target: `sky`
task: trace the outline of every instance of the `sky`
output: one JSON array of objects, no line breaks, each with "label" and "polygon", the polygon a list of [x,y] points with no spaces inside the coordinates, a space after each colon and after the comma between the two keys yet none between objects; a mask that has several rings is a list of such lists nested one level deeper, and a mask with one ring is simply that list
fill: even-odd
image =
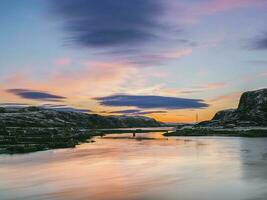
[{"label": "sky", "polygon": [[195,122],[197,113],[200,121],[211,119],[217,111],[230,108],[237,108],[241,92],[263,88],[267,87],[267,0],[106,0],[0,0],[0,106],[41,106],[66,111],[93,113],[104,115],[144,115],[165,122]]}]

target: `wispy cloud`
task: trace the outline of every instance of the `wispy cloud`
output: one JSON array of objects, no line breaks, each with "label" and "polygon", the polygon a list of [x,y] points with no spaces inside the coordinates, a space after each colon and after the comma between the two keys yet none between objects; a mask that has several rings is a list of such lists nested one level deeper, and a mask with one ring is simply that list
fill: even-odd
[{"label": "wispy cloud", "polygon": [[162,64],[163,63],[169,61],[180,59],[187,56],[191,55],[193,53],[193,49],[191,48],[187,48],[185,49],[175,50],[159,52],[145,53],[141,55],[136,55],[128,57],[128,62],[132,63],[133,64],[144,66],[149,66]]},{"label": "wispy cloud", "polygon": [[267,60],[251,60],[253,61],[249,61],[249,63],[253,64],[262,65],[267,65]]},{"label": "wispy cloud", "polygon": [[203,108],[208,107],[208,103],[207,105],[203,100],[199,99],[190,99],[174,97],[156,96],[146,96],[124,95],[113,95],[111,96],[101,97],[95,98],[101,105],[108,106],[121,107],[126,106],[130,106],[139,108],[144,109],[158,108],[163,109],[184,109],[199,108]]},{"label": "wispy cloud", "polygon": [[59,66],[69,66],[72,62],[72,60],[71,59],[66,57],[61,57],[63,58],[59,58],[54,61],[55,64]]},{"label": "wispy cloud", "polygon": [[229,84],[225,82],[218,82],[216,83],[210,83],[203,85],[195,86],[188,89],[179,90],[178,92],[182,94],[187,94],[203,92],[211,90],[220,89],[225,87]]},{"label": "wispy cloud", "polygon": [[265,72],[261,72],[259,75],[259,76],[263,76],[263,77],[267,76],[267,71],[263,71]]},{"label": "wispy cloud", "polygon": [[140,115],[155,114],[160,114],[167,113],[167,111],[160,111],[162,110],[158,111],[156,110],[148,111],[137,109],[129,109],[127,110],[122,110],[109,112],[109,114],[116,114],[131,115]]},{"label": "wispy cloud", "polygon": [[257,50],[267,50],[267,31],[263,33],[254,39],[252,41],[250,47],[250,49]]},{"label": "wispy cloud", "polygon": [[200,1],[193,1],[188,3],[182,3],[178,1],[173,1],[173,6],[175,10],[178,7],[182,6],[183,10],[182,12],[183,14],[183,19],[188,22],[192,23],[198,21],[201,17],[218,13],[223,12],[239,9],[245,8],[258,7],[265,5],[267,5],[265,0],[204,0]]},{"label": "wispy cloud", "polygon": [[205,1],[207,2],[203,4],[202,13],[203,14],[210,14],[215,12],[219,12],[226,11],[234,9],[242,8],[254,6],[259,6],[266,2],[263,0],[215,0],[211,1]]},{"label": "wispy cloud", "polygon": [[50,109],[63,112],[71,112],[86,113],[90,113],[93,111],[89,109],[83,109],[79,108],[71,107],[67,105],[58,105],[48,104],[44,104],[40,106],[40,107],[48,109]]}]

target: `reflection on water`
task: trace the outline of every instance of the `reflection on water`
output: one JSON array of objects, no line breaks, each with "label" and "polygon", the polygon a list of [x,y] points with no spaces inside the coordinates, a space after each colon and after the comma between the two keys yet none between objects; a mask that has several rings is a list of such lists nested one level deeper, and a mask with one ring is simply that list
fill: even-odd
[{"label": "reflection on water", "polygon": [[100,138],[96,138],[96,143],[83,144],[74,149],[54,150],[23,155],[0,155],[0,200],[6,200],[87,200],[182,200],[267,200],[267,140],[263,138],[252,139],[244,138],[223,138],[218,137],[196,138],[192,137],[164,139],[161,133],[147,133],[145,134],[137,135],[137,139],[132,138],[132,134],[115,134]]}]

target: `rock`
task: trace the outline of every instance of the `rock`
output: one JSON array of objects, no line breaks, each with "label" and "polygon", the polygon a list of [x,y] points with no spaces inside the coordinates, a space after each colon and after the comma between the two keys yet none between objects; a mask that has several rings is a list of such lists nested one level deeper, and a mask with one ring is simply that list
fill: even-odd
[{"label": "rock", "polygon": [[237,117],[236,109],[226,109],[228,110],[223,110],[216,113],[212,120],[220,120],[227,121],[229,119],[236,119]]},{"label": "rock", "polygon": [[251,91],[243,93],[240,99],[239,104],[237,109],[230,109],[224,110],[217,112],[211,121],[207,121],[199,123],[197,126],[214,126],[233,127],[237,126],[241,127],[254,126],[267,126],[267,89],[260,89],[262,90]]},{"label": "rock", "polygon": [[245,121],[252,122],[259,125],[267,125],[267,89],[263,89],[259,90],[250,92],[245,92],[241,97],[237,111],[240,120]]}]

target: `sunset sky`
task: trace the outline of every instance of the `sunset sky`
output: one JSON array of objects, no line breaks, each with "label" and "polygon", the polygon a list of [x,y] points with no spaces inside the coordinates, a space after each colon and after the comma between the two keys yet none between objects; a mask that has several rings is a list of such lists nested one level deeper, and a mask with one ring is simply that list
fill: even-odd
[{"label": "sunset sky", "polygon": [[200,120],[210,119],[218,110],[237,107],[241,92],[267,87],[267,0],[0,0],[0,106],[22,106],[33,105],[72,111],[94,113],[105,115],[143,115],[152,117],[165,122],[194,122],[197,112]]}]

